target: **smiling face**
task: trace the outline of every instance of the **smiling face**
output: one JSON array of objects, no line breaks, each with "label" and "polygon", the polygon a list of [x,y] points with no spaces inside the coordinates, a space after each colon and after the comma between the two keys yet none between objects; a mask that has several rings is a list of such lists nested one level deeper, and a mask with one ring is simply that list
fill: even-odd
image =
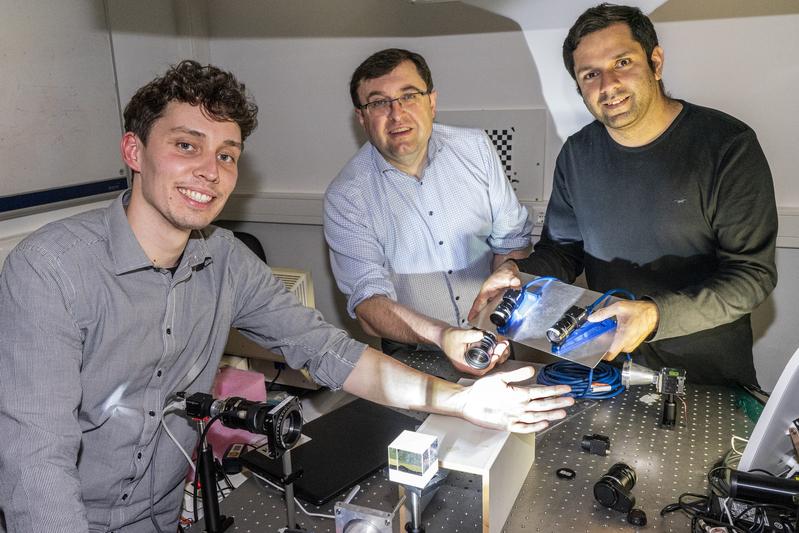
[{"label": "smiling face", "polygon": [[627,24],[617,23],[584,36],[574,52],[574,72],[584,103],[595,118],[604,124],[610,133],[643,136],[650,129],[658,129],[663,125],[652,123],[652,117],[658,115],[658,108],[664,106],[667,100],[658,85],[662,75],[663,53],[661,47],[654,47],[651,58],[654,70],[650,66],[641,44],[635,41]]},{"label": "smiling face", "polygon": [[[397,102],[392,103],[388,113],[374,113],[365,109],[356,109],[356,114],[369,140],[390,164],[410,175],[418,176],[426,161],[428,142],[430,138],[435,111],[437,94],[435,90],[426,96],[419,96],[417,104],[401,104]],[[428,88],[420,76],[413,62],[404,60],[392,71],[382,77],[361,81],[357,93],[361,104],[379,100],[394,99],[406,94],[417,92],[427,92]]]},{"label": "smiling face", "polygon": [[136,175],[127,215],[135,234],[140,241],[156,238],[187,238],[191,230],[204,228],[220,213],[236,184],[238,160],[242,150],[241,130],[235,122],[213,120],[204,114],[201,107],[179,102],[169,102],[162,116],[153,123],[146,145],[134,133],[126,132],[121,144],[123,158]]}]

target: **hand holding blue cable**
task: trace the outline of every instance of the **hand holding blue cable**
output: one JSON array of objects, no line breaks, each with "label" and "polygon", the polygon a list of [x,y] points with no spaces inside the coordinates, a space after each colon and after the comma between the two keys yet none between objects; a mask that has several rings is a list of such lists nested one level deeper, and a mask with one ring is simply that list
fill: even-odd
[{"label": "hand holding blue cable", "polygon": [[596,311],[587,319],[591,322],[599,322],[612,317],[617,323],[617,328],[611,345],[605,353],[604,360],[614,360],[620,353],[629,353],[636,349],[641,343],[649,339],[657,329],[659,321],[659,312],[656,304],[649,300],[620,300],[610,305],[604,306]]},{"label": "hand holding blue cable", "polygon": [[[537,382],[544,385],[567,384],[573,389],[571,395],[576,398],[595,399],[605,399],[614,397],[624,391],[619,370],[607,363],[601,361],[594,369],[567,361],[560,361],[546,366],[538,376]],[[564,316],[573,316],[573,321],[564,321],[568,326],[568,332],[556,328],[564,319],[552,326],[561,342],[552,342],[553,353],[564,353],[606,332],[616,328],[617,323],[614,316],[597,316],[596,311],[604,309],[610,295],[622,294],[635,301],[635,295],[623,289],[613,289],[604,293],[584,310],[577,308],[580,312],[569,310]]]}]

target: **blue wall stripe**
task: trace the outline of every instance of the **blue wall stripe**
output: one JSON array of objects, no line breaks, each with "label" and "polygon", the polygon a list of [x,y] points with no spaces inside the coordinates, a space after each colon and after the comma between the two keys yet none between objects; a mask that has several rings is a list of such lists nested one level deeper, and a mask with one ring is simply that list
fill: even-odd
[{"label": "blue wall stripe", "polygon": [[0,197],[0,213],[58,202],[97,195],[117,191],[121,191],[127,188],[127,180],[124,176],[90,183],[15,195]]}]

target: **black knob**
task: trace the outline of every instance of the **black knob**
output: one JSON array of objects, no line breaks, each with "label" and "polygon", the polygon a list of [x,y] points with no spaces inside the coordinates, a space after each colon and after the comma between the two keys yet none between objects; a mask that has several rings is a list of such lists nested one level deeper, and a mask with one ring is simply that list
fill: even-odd
[{"label": "black knob", "polygon": [[635,508],[630,510],[627,516],[627,522],[632,525],[638,527],[644,527],[647,523],[647,518],[645,512],[641,509]]}]

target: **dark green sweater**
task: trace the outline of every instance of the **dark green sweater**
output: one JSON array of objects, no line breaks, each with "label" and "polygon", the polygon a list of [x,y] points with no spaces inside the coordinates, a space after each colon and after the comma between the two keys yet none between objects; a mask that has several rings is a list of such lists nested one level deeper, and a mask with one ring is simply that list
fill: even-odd
[{"label": "dark green sweater", "polygon": [[518,263],[522,271],[540,275],[551,275],[570,283],[584,270],[589,288],[602,292],[614,288],[623,288],[657,303],[661,319],[655,337],[637,350],[633,360],[653,367],[672,366],[687,368],[689,381],[718,384],[757,383],[752,358],[752,336],[749,314],[774,288],[777,277],[774,257],[777,232],[777,217],[771,173],[753,130],[740,121],[721,112],[683,102],[683,109],[662,136],[642,147],[626,148],[613,141],[601,123],[593,122],[568,139],[559,155],[542,237],[529,258]]}]

